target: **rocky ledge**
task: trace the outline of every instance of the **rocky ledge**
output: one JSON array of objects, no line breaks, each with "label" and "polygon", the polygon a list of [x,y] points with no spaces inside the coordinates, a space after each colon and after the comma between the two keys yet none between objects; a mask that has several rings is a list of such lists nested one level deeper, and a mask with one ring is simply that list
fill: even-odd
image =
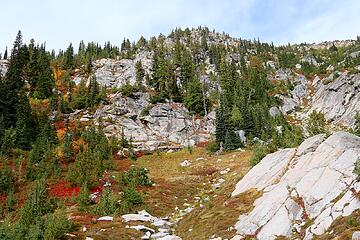
[{"label": "rocky ledge", "polygon": [[283,149],[268,155],[245,176],[242,180],[238,182],[232,196],[245,192],[253,188],[263,192],[262,196],[255,201],[253,210],[245,215],[241,215],[235,226],[238,235],[232,239],[241,239],[245,236],[255,236],[259,239],[275,239],[280,236],[288,237],[297,236],[304,239],[310,239],[325,232],[336,218],[342,216],[347,216],[360,207],[360,202],[358,196],[360,185],[353,172],[355,163],[360,157],[360,138],[346,132],[337,132],[327,138],[323,135],[317,135],[307,139],[297,148]]},{"label": "rocky ledge", "polygon": [[310,113],[314,110],[324,113],[325,117],[329,120],[337,124],[341,124],[345,126],[352,126],[354,123],[354,116],[356,111],[360,111],[360,74],[352,74],[342,73],[338,78],[326,85],[322,84],[313,97],[310,110],[308,112]]},{"label": "rocky ledge", "polygon": [[99,107],[93,115],[84,112],[80,112],[76,114],[82,122],[95,121],[95,124],[103,124],[105,135],[120,137],[123,132],[127,139],[131,139],[136,148],[135,150],[144,151],[166,150],[180,147],[192,146],[198,143],[209,141],[211,135],[215,130],[215,112],[210,112],[206,117],[196,117],[190,114],[184,105],[179,103],[165,103],[149,104],[149,95],[146,93],[137,93],[134,98],[124,97],[118,93],[109,95],[110,104]]}]

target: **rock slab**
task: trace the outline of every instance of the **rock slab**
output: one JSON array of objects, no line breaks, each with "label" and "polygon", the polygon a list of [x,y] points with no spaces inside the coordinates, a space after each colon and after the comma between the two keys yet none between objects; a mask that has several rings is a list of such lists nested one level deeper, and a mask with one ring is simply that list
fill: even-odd
[{"label": "rock slab", "polygon": [[[247,214],[241,215],[235,226],[238,235],[233,239],[238,239],[242,237],[251,235],[263,240],[276,239],[278,235],[289,238],[295,233],[302,233],[305,239],[311,239],[316,235],[323,234],[337,217],[350,215],[354,211],[360,208],[360,201],[355,195],[360,189],[360,185],[353,171],[355,162],[360,158],[360,138],[347,132],[338,132],[325,139],[325,135],[318,135],[305,140],[298,148],[283,149],[268,155],[246,175],[242,180],[238,182],[232,196],[237,195],[253,188],[263,191],[263,195],[254,202],[254,208]],[[305,229],[302,227],[311,220],[312,224]]]}]

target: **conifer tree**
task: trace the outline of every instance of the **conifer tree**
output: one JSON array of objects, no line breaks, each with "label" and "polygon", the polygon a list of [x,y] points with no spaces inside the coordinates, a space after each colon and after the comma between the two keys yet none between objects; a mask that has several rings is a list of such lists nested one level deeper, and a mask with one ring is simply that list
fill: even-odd
[{"label": "conifer tree", "polygon": [[143,83],[144,75],[145,77],[145,72],[142,66],[141,60],[140,60],[138,61],[137,61],[135,65],[136,77],[136,84],[138,88],[141,88]]},{"label": "conifer tree", "polygon": [[180,78],[181,84],[183,89],[187,89],[187,87],[188,81],[192,80],[195,76],[196,75],[195,70],[195,68],[191,54],[188,50],[185,49],[182,53],[181,63]]},{"label": "conifer tree", "polygon": [[216,141],[218,144],[223,143],[225,142],[225,138],[226,132],[229,126],[227,113],[226,112],[222,104],[220,102],[220,105],[218,109],[216,111],[216,115],[215,128],[216,126],[215,133]]},{"label": "conifer tree", "polygon": [[72,69],[72,68],[74,64],[74,50],[71,42],[70,44],[65,52],[64,57],[64,65],[65,69]]},{"label": "conifer tree", "polygon": [[5,61],[8,57],[8,51],[7,47],[6,47],[3,58]]},{"label": "conifer tree", "polygon": [[41,99],[50,98],[48,97],[52,96],[52,91],[55,84],[55,81],[52,70],[50,66],[50,60],[46,52],[45,53],[45,48],[41,48],[40,51],[38,62],[39,62],[39,75],[36,84],[35,92],[34,96]]},{"label": "conifer tree", "polygon": [[31,112],[31,108],[28,100],[24,92],[22,90],[19,94],[19,102],[17,106],[16,120],[15,135],[15,139],[16,145],[18,148],[25,149],[30,149],[32,141],[35,139],[37,133],[36,130],[36,124],[33,116]]},{"label": "conifer tree", "polygon": [[84,183],[81,187],[78,197],[78,204],[80,208],[81,208],[91,205],[90,192],[88,188],[86,183]]},{"label": "conifer tree", "polygon": [[239,147],[240,147],[241,143],[239,136],[236,134],[232,128],[228,129],[227,129],[225,136],[224,143],[224,149],[229,150],[233,150]]},{"label": "conifer tree", "polygon": [[[202,85],[198,78],[194,77],[188,84],[187,91],[184,97],[184,103],[185,105],[191,112],[201,114],[199,115],[204,115],[209,107],[210,107],[210,103],[208,99],[203,95]],[[204,97],[205,99],[205,107],[204,104]]]},{"label": "conifer tree", "polygon": [[101,99],[99,99],[100,88],[95,76],[91,78],[89,83],[87,97],[87,107],[92,107],[96,105]]},{"label": "conifer tree", "polygon": [[63,145],[62,149],[64,160],[65,162],[69,163],[72,159],[74,155],[74,152],[72,144],[73,140],[73,137],[71,133],[67,132],[64,137]]},{"label": "conifer tree", "polygon": [[21,93],[24,86],[25,77],[25,71],[24,71],[29,59],[28,50],[26,46],[22,42],[22,35],[20,31],[19,31],[16,37],[11,55],[8,69],[4,78],[0,82],[0,111],[4,118],[4,121],[6,125],[6,128],[10,127],[14,127],[16,120],[17,109],[19,102]]}]

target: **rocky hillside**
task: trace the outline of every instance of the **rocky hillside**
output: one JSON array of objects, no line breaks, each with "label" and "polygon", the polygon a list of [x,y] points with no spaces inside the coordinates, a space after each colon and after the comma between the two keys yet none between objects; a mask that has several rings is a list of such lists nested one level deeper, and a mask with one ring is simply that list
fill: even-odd
[{"label": "rocky hillside", "polygon": [[200,27],[196,29],[176,29],[167,36],[161,35],[149,39],[141,38],[133,44],[125,38],[120,47],[106,43],[103,47],[98,44],[81,42],[76,52],[71,43],[65,51],[47,51],[44,45],[24,44],[19,31],[10,59],[0,60],[0,190],[0,238],[13,239],[29,239],[35,236],[46,239],[157,239],[161,240],[198,239],[224,240],[229,239],[348,239],[360,229],[359,173],[360,165],[360,76],[360,40],[336,41],[313,44],[299,44],[282,46],[230,37],[226,34]]},{"label": "rocky hillside", "polygon": [[[274,48],[263,44],[263,49],[257,45],[259,43],[233,38],[227,35],[199,29],[194,29],[187,35],[180,35],[177,41],[176,32],[166,37],[160,35],[158,39],[162,40],[169,58],[175,58],[173,50],[177,45],[178,41],[191,51],[193,61],[202,66],[202,71],[198,70],[199,77],[204,86],[204,92],[209,97],[222,91],[222,76],[220,63],[215,61],[216,51],[211,49],[225,48],[224,58],[228,62],[240,66],[243,58],[248,65],[252,56],[262,57],[266,55],[263,65],[267,67],[267,78],[275,87],[275,95],[279,100],[280,104],[269,111],[271,115],[276,115],[278,108],[283,113],[301,121],[306,120],[311,112],[316,111],[324,114],[329,123],[346,127],[353,127],[355,112],[360,111],[359,100],[359,74],[357,73],[360,69],[359,54],[359,45],[357,41],[338,41],[315,44],[305,44]],[[165,133],[151,137],[152,133],[147,132],[146,127],[138,122],[146,122],[144,116],[139,117],[142,110],[150,110],[154,105],[149,104],[149,98],[140,94],[136,98],[140,96],[143,105],[137,105],[136,114],[126,111],[118,113],[124,121],[118,118],[112,126],[116,127],[115,133],[119,133],[119,129],[124,126],[126,137],[134,136],[134,141],[142,142],[146,139],[179,144],[185,146],[186,144],[210,139],[208,134],[213,133],[215,113],[211,113],[203,119],[194,119],[184,125],[191,125],[191,133],[179,136],[173,136],[173,130],[164,128]],[[101,85],[110,88],[120,88],[126,84],[136,85],[136,63],[141,61],[145,76],[154,77],[154,50],[145,47],[137,49],[131,59],[101,59],[94,61],[91,73],[83,75],[81,68],[76,71],[72,78],[77,85],[82,81],[88,82],[94,76]],[[108,111],[110,119],[114,117],[109,111],[116,105],[124,105],[124,102],[139,102],[139,100],[125,99],[119,95],[114,96],[110,95],[110,104],[99,109],[104,120]],[[193,118],[185,113],[184,105],[175,104],[172,110],[181,109],[182,114],[173,114],[172,120],[179,122],[184,118],[189,119]],[[175,65],[174,73],[177,83],[181,86],[181,65]],[[189,40],[194,44],[203,45],[204,37],[206,41],[206,49],[193,50],[188,44]],[[153,112],[158,112],[157,108],[161,108],[164,115],[168,115],[165,105],[156,106]],[[144,77],[142,84],[151,87]],[[291,55],[293,59],[286,59],[287,55]],[[215,105],[219,102],[219,99],[214,99]],[[142,129],[140,135],[138,129]]]},{"label": "rocky hillside", "polygon": [[280,235],[287,238],[296,237],[303,239],[312,239],[314,235],[320,235],[325,233],[336,218],[349,215],[360,207],[359,192],[359,183],[356,176],[353,172],[355,162],[360,158],[360,138],[345,132],[337,132],[327,138],[323,134],[314,136],[305,140],[298,148],[283,149],[268,155],[257,165],[246,174],[242,180],[238,182],[232,196],[240,194],[254,188],[263,193],[254,203],[254,208],[247,214],[241,215],[235,226],[238,236],[232,239],[242,239],[241,236],[255,236],[259,239],[277,239]]}]

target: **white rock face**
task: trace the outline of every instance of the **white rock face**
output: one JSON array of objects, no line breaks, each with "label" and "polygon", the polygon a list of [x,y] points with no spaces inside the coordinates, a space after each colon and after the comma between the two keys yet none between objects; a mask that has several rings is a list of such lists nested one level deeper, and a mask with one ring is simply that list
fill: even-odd
[{"label": "white rock face", "polygon": [[138,150],[146,150],[153,151],[160,148],[173,145],[177,145],[184,146],[193,145],[200,142],[208,141],[210,137],[210,133],[214,132],[215,112],[210,112],[205,118],[199,119],[194,119],[183,105],[178,103],[159,103],[146,110],[149,98],[148,94],[139,93],[135,99],[121,96],[121,94],[113,94],[109,96],[110,100],[110,104],[98,108],[94,115],[88,117],[98,122],[101,117],[104,128],[104,132],[108,135],[113,135],[120,137],[123,131],[128,140],[131,137]]},{"label": "white rock face", "polygon": [[100,59],[93,62],[94,67],[95,71],[94,71],[93,75],[95,75],[97,80],[102,86],[109,87],[120,87],[126,83],[135,84],[136,80],[135,65],[137,61],[141,61],[143,69],[144,69],[145,73],[150,73],[152,62],[152,53],[143,51],[135,55],[135,60],[129,59],[123,59],[119,60],[109,59]]},{"label": "white rock face", "polygon": [[326,85],[322,84],[315,94],[311,103],[311,107],[308,112],[309,115],[313,110],[324,113],[325,117],[329,120],[337,124],[342,124],[346,126],[352,126],[354,123],[354,116],[356,111],[360,111],[360,74],[350,75],[343,73],[342,75],[330,83]]},{"label": "white rock face", "polygon": [[6,73],[8,68],[8,60],[0,60],[0,77],[5,76]]},{"label": "white rock face", "polygon": [[234,196],[253,188],[263,191],[263,195],[254,202],[254,209],[246,215],[241,215],[235,226],[238,235],[234,239],[249,235],[256,235],[257,239],[276,239],[276,236],[284,236],[290,238],[292,234],[300,229],[309,219],[313,219],[313,224],[305,230],[305,239],[312,239],[314,235],[318,235],[324,233],[338,216],[347,216],[360,207],[360,202],[354,195],[354,191],[358,192],[360,187],[353,172],[354,164],[360,157],[360,138],[345,132],[338,132],[325,139],[325,135],[319,135],[306,139],[298,148],[284,149],[268,155],[246,175],[237,185],[232,195]]}]

